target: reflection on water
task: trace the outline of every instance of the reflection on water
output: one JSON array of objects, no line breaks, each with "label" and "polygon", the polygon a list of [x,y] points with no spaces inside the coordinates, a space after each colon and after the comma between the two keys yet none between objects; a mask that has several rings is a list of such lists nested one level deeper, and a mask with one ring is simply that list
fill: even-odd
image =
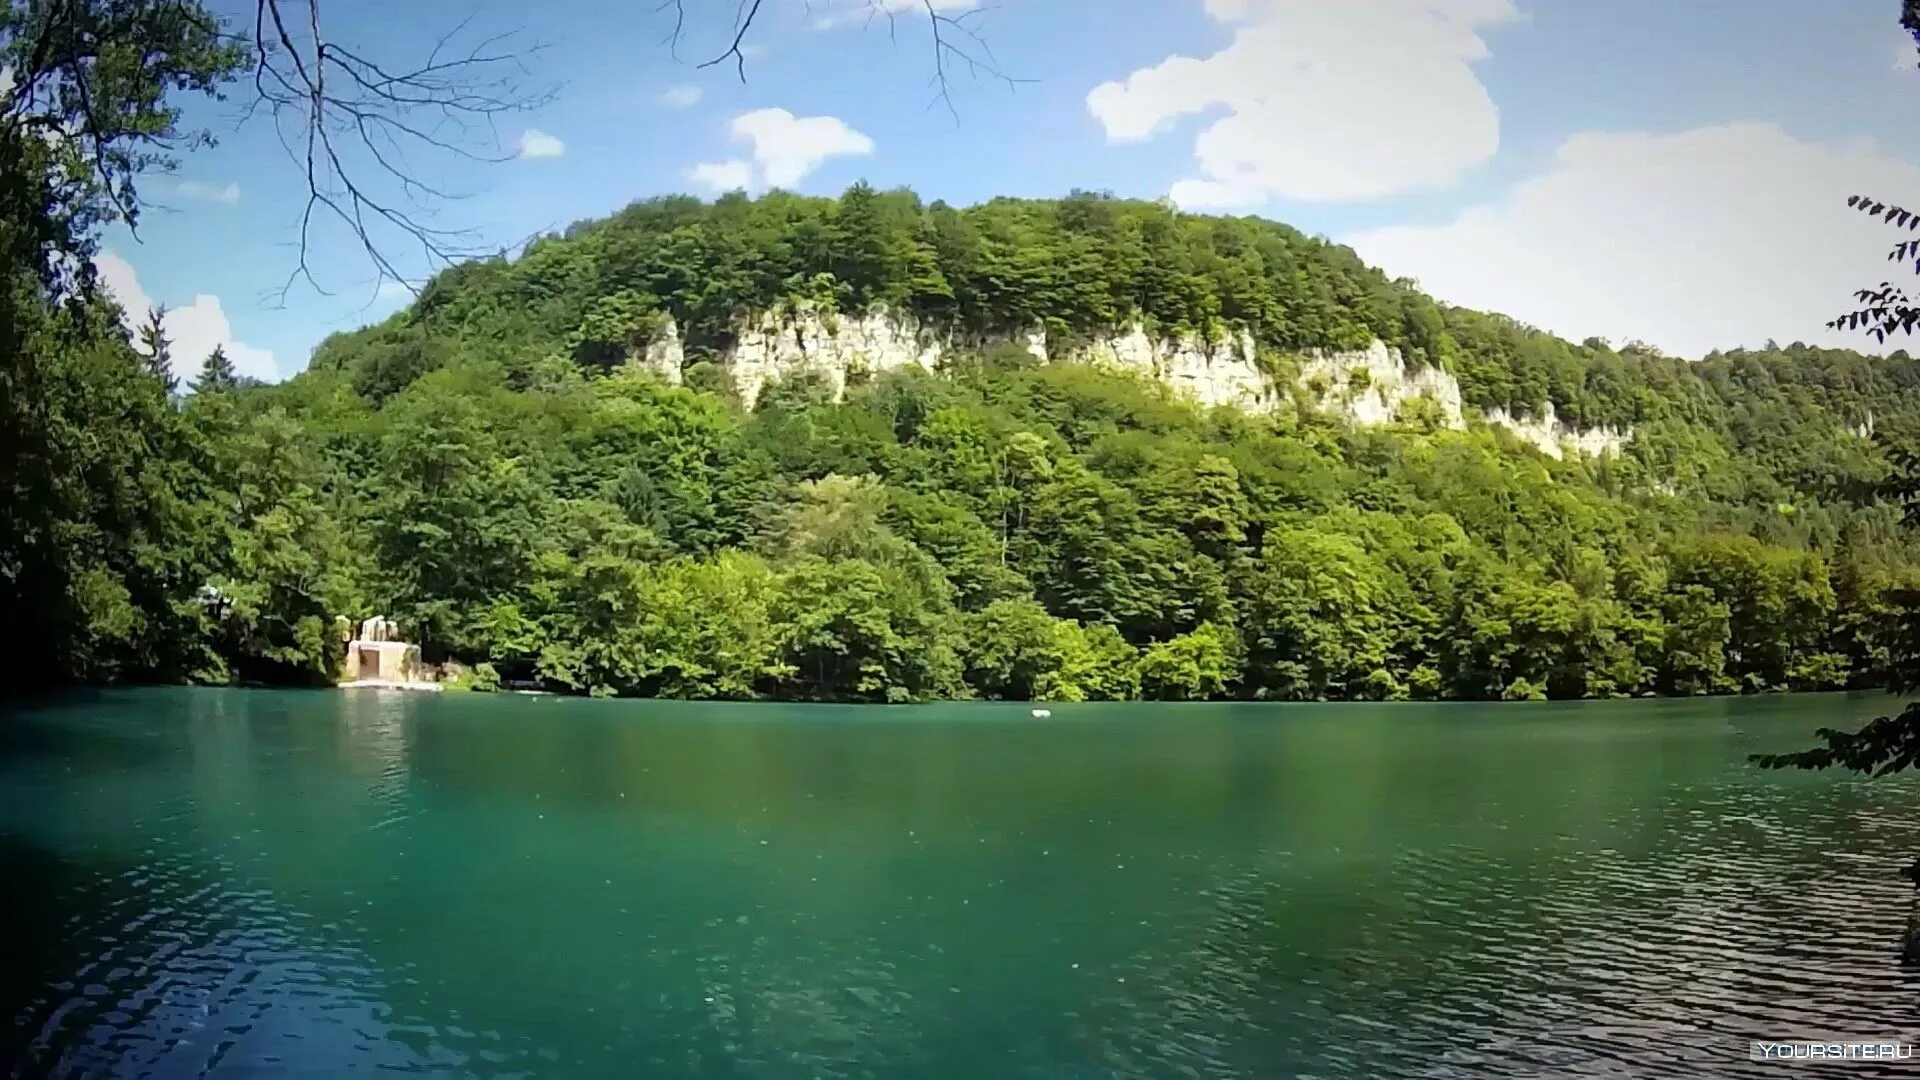
[{"label": "reflection on water", "polygon": [[22,1075],[242,1075],[387,1067],[435,1073],[646,1076],[1088,1075],[1405,1076],[1763,1075],[1778,1067],[1745,1061],[1754,1037],[1920,1037],[1920,982],[1893,954],[1911,899],[1894,871],[1920,847],[1914,783],[1754,772],[1745,754],[1797,744],[1812,727],[1870,716],[1882,700],[1845,697],[1533,707],[1061,707],[1049,723],[990,706],[905,710],[670,705],[470,696],[161,690],[91,694],[21,711],[0,725],[1,1058]]},{"label": "reflection on water", "polygon": [[[22,1000],[15,1017],[19,1068],[28,1072],[54,1071],[79,1075],[199,1075],[221,1071],[340,1071],[369,1060],[398,1065],[432,1064],[434,1059],[389,1038],[388,1009],[381,996],[387,976],[351,947],[329,944],[325,932],[278,908],[268,890],[224,887],[218,861],[203,878],[192,860],[148,848],[149,860],[120,874],[66,880],[52,890],[66,916],[49,909],[36,914],[72,951],[59,977],[38,985],[19,982],[8,989]],[[9,931],[34,923],[9,910]],[[59,871],[26,879],[44,887]],[[460,1060],[442,1050],[441,1061]]]}]

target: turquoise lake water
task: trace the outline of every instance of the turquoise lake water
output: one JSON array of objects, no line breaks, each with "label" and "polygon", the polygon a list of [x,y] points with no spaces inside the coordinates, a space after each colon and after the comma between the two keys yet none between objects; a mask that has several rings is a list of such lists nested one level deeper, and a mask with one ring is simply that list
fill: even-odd
[{"label": "turquoise lake water", "polygon": [[399,1068],[428,1074],[665,1077],[989,1077],[1778,1075],[1780,1067],[1745,1060],[1751,1038],[1920,1035],[1920,977],[1896,957],[1913,890],[1896,873],[1920,851],[1920,784],[1754,770],[1746,754],[1802,746],[1813,729],[1887,711],[1879,695],[1528,705],[1058,705],[1041,721],[1019,706],[854,707],[653,703],[480,695],[157,689],[84,693],[11,709],[0,722],[1,1058],[18,1075],[250,1076]]}]

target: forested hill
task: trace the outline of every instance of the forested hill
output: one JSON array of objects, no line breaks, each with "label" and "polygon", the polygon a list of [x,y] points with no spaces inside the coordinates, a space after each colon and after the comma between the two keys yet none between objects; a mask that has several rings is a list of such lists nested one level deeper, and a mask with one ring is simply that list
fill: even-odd
[{"label": "forested hill", "polygon": [[965,210],[856,185],[835,201],[776,192],[757,200],[734,194],[710,203],[682,196],[653,199],[532,243],[520,258],[471,261],[433,279],[412,308],[382,325],[331,339],[317,351],[312,368],[344,372],[360,395],[380,402],[425,372],[452,363],[496,363],[508,385],[524,389],[548,377],[621,367],[670,319],[684,343],[685,371],[696,387],[723,388],[720,370],[746,318],[798,308],[849,315],[877,309],[906,314],[942,335],[984,345],[1043,328],[1056,356],[1071,356],[1076,345],[1138,321],[1154,338],[1223,338],[1241,327],[1253,331],[1262,364],[1284,382],[1292,359],[1313,350],[1359,350],[1376,338],[1399,351],[1411,367],[1438,366],[1457,378],[1469,416],[1494,407],[1527,416],[1549,402],[1568,425],[1636,431],[1636,457],[1669,481],[1701,484],[1716,498],[1745,502],[1775,480],[1825,501],[1845,480],[1874,480],[1865,440],[1844,435],[1898,424],[1920,409],[1920,362],[1799,346],[1682,359],[1593,339],[1579,346],[1500,317],[1438,304],[1407,281],[1392,281],[1346,249],[1263,219],[1182,215],[1156,203],[1080,194],[1061,200],[1000,199]]},{"label": "forested hill", "polygon": [[[281,386],[237,388],[217,379],[158,418],[176,442],[178,520],[166,525],[167,574],[113,549],[65,573],[53,663],[72,677],[325,677],[336,665],[335,617],[390,614],[437,655],[552,687],[600,693],[898,701],[957,696],[1078,698],[1569,697],[1873,685],[1882,675],[1900,591],[1920,582],[1913,540],[1884,492],[1920,418],[1920,369],[1910,360],[1794,346],[1684,360],[1594,340],[1577,345],[1488,314],[1448,307],[1363,265],[1350,251],[1267,221],[1181,215],[1159,204],[1084,195],[957,208],[857,186],[840,197],[658,198],[534,243],[518,257],[468,262],[436,277],[406,312],[322,344],[308,372]],[[729,379],[743,326],[804,317],[825,328],[878,313],[944,343],[938,370],[848,371],[841,401],[820,380],[789,372],[743,409]],[[1201,407],[1151,378],[1064,358],[1135,323],[1154,341],[1249,341],[1278,394],[1259,411]],[[1348,388],[1304,387],[1303,364],[1380,341],[1460,389],[1464,431],[1418,400],[1371,427],[1321,407]],[[1631,432],[1618,452],[1553,458],[1479,419],[1489,408],[1537,417],[1549,403],[1569,426]],[[1052,363],[1016,344],[1041,334]]]}]

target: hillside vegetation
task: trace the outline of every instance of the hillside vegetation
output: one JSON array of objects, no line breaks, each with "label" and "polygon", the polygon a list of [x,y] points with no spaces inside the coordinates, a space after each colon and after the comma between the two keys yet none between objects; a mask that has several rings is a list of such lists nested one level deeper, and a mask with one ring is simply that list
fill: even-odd
[{"label": "hillside vegetation", "polygon": [[[140,415],[127,503],[56,502],[47,534],[94,537],[57,564],[20,556],[49,671],[70,678],[325,679],[337,666],[336,616],[391,615],[437,656],[568,691],[643,695],[901,701],[941,698],[1521,698],[1741,692],[1871,685],[1882,679],[1901,591],[1920,582],[1920,562],[1891,491],[1920,413],[1920,365],[1795,345],[1684,360],[1597,341],[1576,345],[1494,315],[1447,307],[1366,267],[1348,250],[1263,220],[1184,216],[1158,204],[1086,195],[955,208],[857,185],[839,198],[659,198],[434,278],[406,312],[322,344],[307,372],[281,386],[236,387],[220,377],[173,403],[108,318],[47,306],[37,348],[86,352]],[[1137,321],[1159,336],[1254,334],[1262,365],[1283,383],[1307,350],[1362,348],[1376,338],[1457,378],[1467,404],[1632,430],[1623,454],[1553,460],[1490,427],[1448,430],[1417,408],[1390,425],[1358,429],[1299,398],[1263,416],[1195,406],[1141,376],[1034,358],[1000,341],[1037,325],[1057,347]],[[858,381],[837,403],[807,377],[772,385],[749,413],[730,391],[725,359],[743,317],[794,308],[854,316],[883,306],[978,347],[949,351],[943,372],[893,371]],[[630,362],[672,320],[686,347],[685,386],[671,386]]]}]

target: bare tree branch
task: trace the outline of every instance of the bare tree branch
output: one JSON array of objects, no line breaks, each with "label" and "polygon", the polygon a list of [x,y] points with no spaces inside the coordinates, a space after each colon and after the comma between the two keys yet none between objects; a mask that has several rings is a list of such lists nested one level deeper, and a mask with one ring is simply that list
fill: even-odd
[{"label": "bare tree branch", "polygon": [[[741,82],[745,83],[745,57],[741,47],[745,38],[761,8],[762,0],[750,0],[750,7],[746,6],[749,0],[741,0],[741,8],[736,10],[736,24],[734,36],[728,49],[717,56],[698,65],[702,69],[714,66],[731,57],[735,60],[737,74]],[[744,10],[744,19],[739,14],[739,10]]]},{"label": "bare tree branch", "polygon": [[[99,205],[88,212],[136,227],[141,209],[166,207],[143,199],[135,184],[142,173],[171,169],[170,149],[212,137],[131,122],[99,81],[102,62],[120,43],[152,41],[153,19],[187,29],[187,39],[231,51],[220,74],[188,78],[194,88],[214,94],[239,63],[251,68],[251,95],[240,105],[240,124],[266,119],[306,186],[293,243],[299,253],[285,283],[269,294],[284,303],[292,284],[302,280],[324,294],[314,247],[341,230],[377,270],[376,291],[388,278],[405,284],[463,258],[487,254],[474,229],[441,227],[433,219],[443,204],[464,197],[435,170],[436,160],[492,164],[515,156],[501,145],[500,118],[540,106],[554,90],[533,84],[527,61],[543,48],[510,34],[476,34],[476,15],[457,17],[420,60],[394,64],[374,42],[342,42],[331,37],[319,0],[256,0],[250,27],[216,19],[196,0],[32,0],[14,26],[12,82],[0,96],[0,136],[26,135],[57,151],[65,163],[53,182]],[[884,16],[890,41],[897,45],[903,14],[924,15],[932,43],[934,97],[957,119],[952,82],[960,73],[1016,86],[975,24],[985,8],[945,15],[938,0],[864,0],[868,26]],[[773,6],[762,0],[736,0],[724,50],[697,65],[703,69],[733,61],[736,77],[745,80],[752,33],[765,32]],[[654,13],[673,16],[664,42],[678,59],[689,27],[685,0],[654,0]],[[166,57],[135,53],[134,70],[163,70]],[[170,88],[154,80],[152,111]],[[858,7],[859,0],[840,0],[824,14]],[[817,5],[803,0],[809,19]]]},{"label": "bare tree branch", "polygon": [[[551,98],[551,91],[523,86],[527,57],[541,50],[541,45],[518,46],[512,34],[491,35],[466,48],[454,44],[472,26],[472,15],[451,26],[418,65],[401,69],[324,36],[318,0],[309,0],[303,33],[296,33],[286,11],[303,0],[256,0],[254,93],[242,121],[264,110],[272,119],[283,147],[303,173],[307,194],[299,219],[296,265],[272,298],[283,304],[294,282],[303,281],[324,294],[327,290],[314,275],[312,253],[322,221],[343,229],[377,270],[376,289],[387,280],[409,283],[387,246],[395,239],[416,250],[431,270],[483,252],[472,229],[445,229],[430,223],[436,204],[462,196],[424,177],[411,151],[429,151],[472,162],[500,162],[513,156],[501,149],[494,121],[502,115],[531,109]],[[375,178],[395,186],[385,195],[373,185]]]},{"label": "bare tree branch", "polygon": [[[945,106],[958,122],[958,113],[951,96],[950,70],[964,69],[976,82],[984,78],[1013,87],[1030,80],[1010,76],[1001,66],[984,36],[971,23],[991,8],[973,8],[956,15],[944,15],[933,0],[918,0],[927,22],[932,41],[934,71],[930,81],[935,90],[934,101]],[[762,0],[738,0],[732,37],[725,50],[696,66],[704,70],[732,59],[739,80],[746,82],[746,39],[761,12]],[[885,19],[890,43],[898,44],[898,15],[911,0],[866,0],[866,26]],[[676,59],[685,28],[684,0],[663,0],[657,11],[673,10],[675,23],[665,40]],[[812,12],[811,0],[807,0],[807,12]]]},{"label": "bare tree branch", "polygon": [[[922,0],[932,34],[935,71],[933,77],[937,101],[944,104],[957,124],[960,117],[952,101],[947,71],[949,59],[962,65],[976,82],[984,76],[1013,88],[1027,80],[1014,78],[1003,70],[984,37],[966,23],[968,19],[978,16],[984,9],[971,9],[953,17],[940,14],[932,0]],[[881,0],[869,0],[869,4],[877,4]]]},{"label": "bare tree branch", "polygon": [[[388,246],[395,239],[416,249],[431,269],[485,253],[470,229],[440,228],[431,219],[439,204],[462,197],[424,174],[415,154],[436,154],[473,162],[499,162],[513,156],[501,149],[495,122],[505,114],[536,107],[552,94],[523,84],[525,58],[540,47],[521,48],[513,35],[494,35],[463,47],[474,20],[470,14],[449,27],[419,64],[397,66],[325,35],[318,0],[255,0],[253,99],[242,120],[262,111],[273,117],[282,145],[303,174],[308,194],[299,217],[296,264],[274,296],[282,303],[297,280],[325,293],[313,270],[312,249],[324,224],[344,229],[377,270],[376,288],[388,278],[405,284],[415,276],[401,273]],[[945,15],[934,0],[917,0],[931,37],[934,99],[959,121],[952,94],[956,74],[1015,86],[1023,81],[1006,73],[975,23],[985,8]],[[726,48],[696,66],[702,70],[732,61],[736,77],[745,82],[750,35],[765,24],[766,0],[737,0]],[[653,11],[673,18],[664,43],[677,59],[688,28],[685,0],[658,0]],[[869,24],[885,16],[890,40],[897,42],[897,16],[915,0],[865,0]],[[299,2],[308,5],[303,27],[286,16]]]},{"label": "bare tree branch", "polygon": [[[216,20],[195,0],[34,0],[15,27],[12,82],[0,96],[0,136],[34,138],[58,153],[63,164],[55,181],[97,204],[91,213],[136,227],[140,210],[161,205],[143,200],[135,182],[145,172],[172,168],[171,148],[212,138],[133,122],[99,79],[103,56],[126,62],[114,43],[151,41],[150,19],[186,28],[188,38],[229,52],[219,74],[192,79],[193,88],[215,94],[226,76],[251,69],[251,92],[241,104],[239,124],[266,120],[306,187],[291,243],[298,253],[285,281],[268,295],[282,304],[298,281],[326,294],[316,248],[344,236],[376,269],[375,291],[389,279],[405,284],[464,258],[488,254],[474,228],[448,228],[435,221],[444,204],[464,197],[438,162],[497,163],[514,156],[501,142],[500,119],[545,104],[554,90],[535,84],[528,61],[543,48],[513,35],[480,33],[472,13],[456,18],[419,59],[395,63],[379,42],[334,40],[318,0],[255,0],[251,24]],[[957,119],[952,83],[959,74],[1015,85],[975,26],[982,9],[947,15],[936,0],[864,0],[868,25],[883,17],[897,46],[900,23],[924,16],[931,40],[934,96]],[[736,0],[724,49],[696,66],[703,69],[732,62],[737,79],[745,80],[752,33],[765,31],[775,6],[761,0]],[[690,29],[685,0],[654,0],[654,12],[672,18],[665,44],[677,59]],[[164,58],[134,53],[134,70],[162,70]],[[168,89],[154,80],[153,110]],[[841,0],[834,10],[858,10],[858,0]],[[810,19],[817,6],[804,0]]]},{"label": "bare tree branch", "polygon": [[684,0],[662,0],[655,10],[658,14],[671,8],[674,13],[674,23],[672,29],[661,42],[668,47],[670,56],[675,60],[679,61],[679,51],[678,47],[684,33],[685,21]]}]

